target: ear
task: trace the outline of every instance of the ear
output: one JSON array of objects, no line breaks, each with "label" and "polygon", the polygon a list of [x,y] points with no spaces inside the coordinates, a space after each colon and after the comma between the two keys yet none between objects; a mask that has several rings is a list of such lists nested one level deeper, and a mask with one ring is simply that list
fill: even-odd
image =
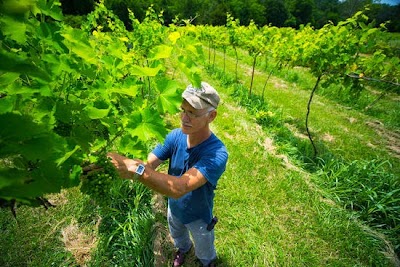
[{"label": "ear", "polygon": [[210,123],[216,118],[217,114],[217,110],[214,110],[210,112],[209,119],[209,123]]}]

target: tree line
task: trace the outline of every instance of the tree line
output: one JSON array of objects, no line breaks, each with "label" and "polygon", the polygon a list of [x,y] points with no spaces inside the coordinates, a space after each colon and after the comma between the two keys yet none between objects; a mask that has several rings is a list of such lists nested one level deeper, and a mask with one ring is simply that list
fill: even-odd
[{"label": "tree line", "polygon": [[[136,18],[140,21],[144,19],[148,8],[152,6],[156,12],[161,13],[166,25],[188,21],[196,25],[225,25],[227,12],[238,19],[242,25],[248,25],[252,19],[257,26],[269,25],[280,27],[289,27],[298,28],[302,25],[309,24],[317,29],[329,22],[337,23],[350,17],[359,11],[367,9],[365,13],[377,26],[385,22],[389,32],[400,32],[400,3],[395,6],[382,3],[378,0],[255,0],[248,0],[244,1],[236,0],[103,0],[106,7],[114,12],[124,23],[128,30],[133,29],[129,16],[128,8],[134,13]],[[61,0],[64,15],[85,15],[93,11],[96,4],[99,0]]]}]

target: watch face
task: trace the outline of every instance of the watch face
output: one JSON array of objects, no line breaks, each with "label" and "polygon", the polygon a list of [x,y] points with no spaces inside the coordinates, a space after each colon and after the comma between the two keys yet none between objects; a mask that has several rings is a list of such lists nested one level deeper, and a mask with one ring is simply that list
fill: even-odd
[{"label": "watch face", "polygon": [[141,164],[137,166],[139,167],[136,169],[136,173],[140,175],[142,175],[144,173],[145,167]]}]

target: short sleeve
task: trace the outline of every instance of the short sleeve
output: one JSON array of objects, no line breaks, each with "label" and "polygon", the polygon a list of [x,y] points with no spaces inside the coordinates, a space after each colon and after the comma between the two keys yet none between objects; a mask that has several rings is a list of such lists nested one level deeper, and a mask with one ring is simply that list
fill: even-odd
[{"label": "short sleeve", "polygon": [[173,130],[167,135],[163,144],[159,144],[154,148],[152,152],[158,159],[163,160],[163,161],[168,159],[172,156],[174,144],[176,139],[177,133],[178,133],[177,130]]},{"label": "short sleeve", "polygon": [[193,167],[200,171],[207,180],[212,184],[214,188],[216,188],[218,180],[225,170],[228,158],[228,154],[225,147],[221,145],[221,147],[206,154],[197,162],[195,163]]}]

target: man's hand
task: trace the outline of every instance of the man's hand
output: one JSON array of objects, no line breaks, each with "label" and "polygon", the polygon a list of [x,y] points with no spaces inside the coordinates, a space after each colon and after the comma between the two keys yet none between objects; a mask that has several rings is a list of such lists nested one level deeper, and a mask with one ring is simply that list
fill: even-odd
[{"label": "man's hand", "polygon": [[139,164],[143,163],[142,161],[134,159],[130,159],[119,154],[110,152],[111,153],[107,153],[107,157],[110,158],[111,163],[114,165],[118,172],[121,178],[128,179],[134,179],[134,174]]},{"label": "man's hand", "polygon": [[82,169],[82,178],[87,178],[87,176],[90,176],[98,172],[104,171],[103,170],[103,168],[94,164],[89,164],[91,165],[83,166]]}]

